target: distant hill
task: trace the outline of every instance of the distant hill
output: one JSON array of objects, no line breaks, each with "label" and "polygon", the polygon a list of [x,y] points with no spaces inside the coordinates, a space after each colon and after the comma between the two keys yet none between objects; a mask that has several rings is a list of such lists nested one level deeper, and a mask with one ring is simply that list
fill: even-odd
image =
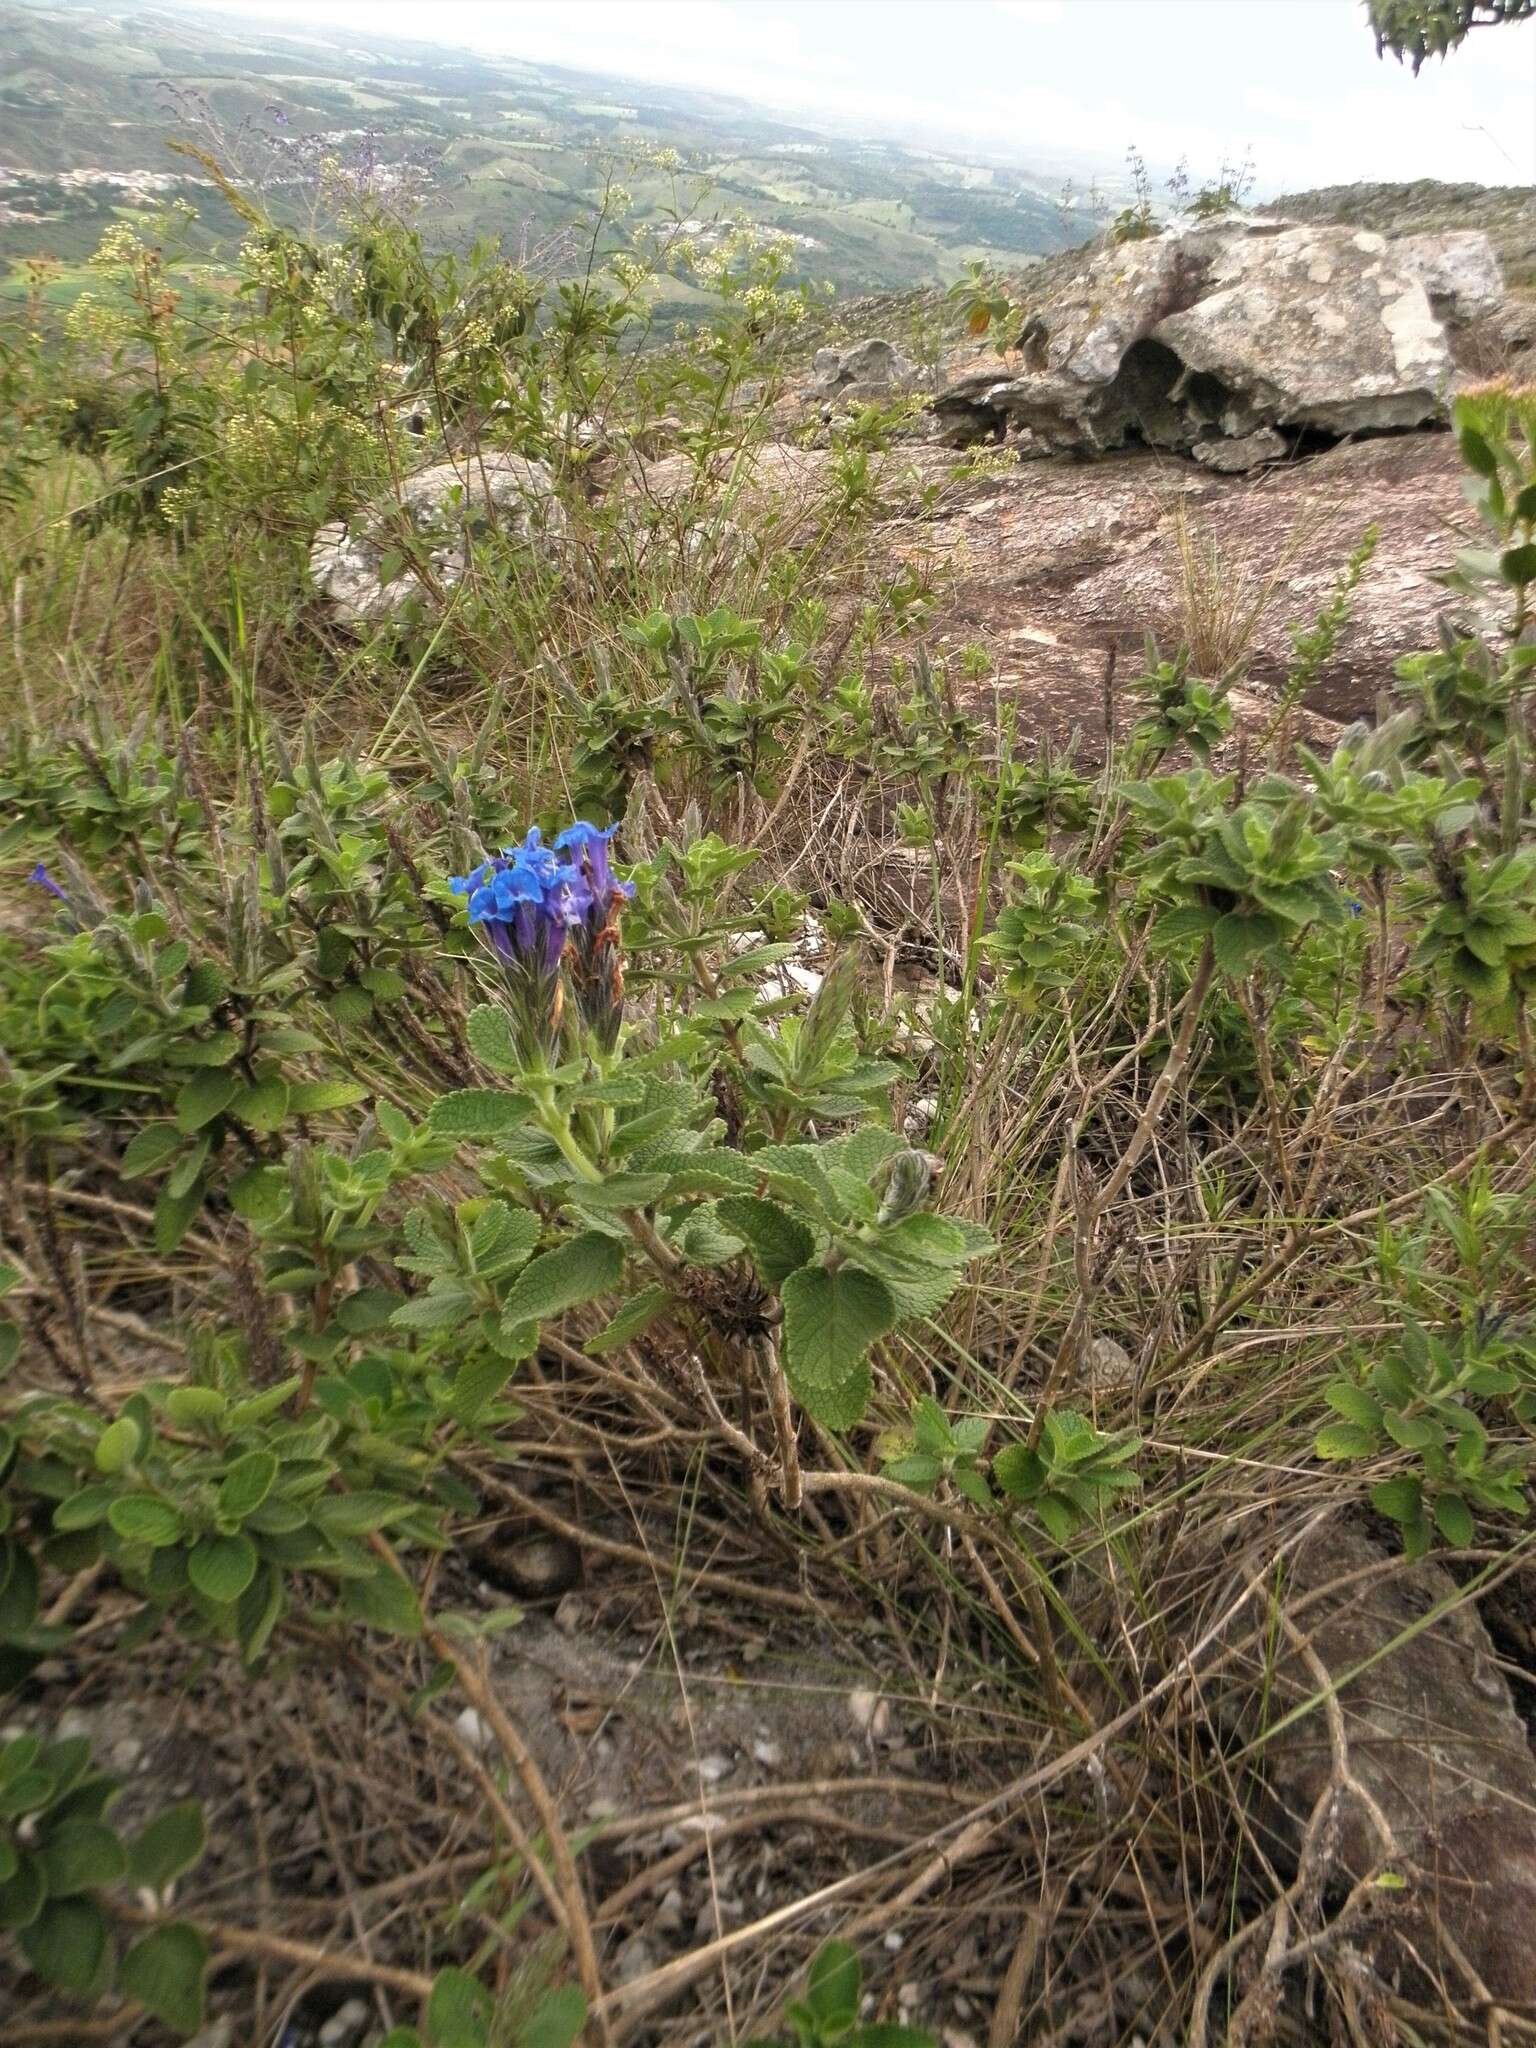
[{"label": "distant hill", "polygon": [[217,191],[165,146],[187,134],[260,183],[271,210],[299,219],[315,205],[315,161],[332,152],[386,188],[425,180],[421,220],[431,239],[453,245],[487,233],[539,240],[586,218],[602,179],[596,158],[676,149],[686,169],[679,186],[657,169],[620,170],[641,219],[658,219],[676,200],[704,221],[737,215],[795,236],[801,274],[855,292],[927,285],[954,278],[964,260],[982,255],[1010,265],[1083,239],[1094,225],[1022,171],[882,141],[849,141],[768,117],[744,101],[323,27],[306,32],[233,18],[68,0],[0,0],[0,268],[42,251],[78,266],[110,220],[180,191],[200,208],[195,251],[214,260],[240,225]]}]

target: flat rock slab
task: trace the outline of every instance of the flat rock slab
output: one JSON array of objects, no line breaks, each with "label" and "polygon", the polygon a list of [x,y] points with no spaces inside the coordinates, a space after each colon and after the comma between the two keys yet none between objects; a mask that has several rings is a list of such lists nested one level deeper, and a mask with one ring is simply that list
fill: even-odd
[{"label": "flat rock slab", "polygon": [[[1238,664],[1249,699],[1272,708],[1293,660],[1289,624],[1309,625],[1326,603],[1348,555],[1374,521],[1380,537],[1336,646],[1302,701],[1322,742],[1331,724],[1370,714],[1400,657],[1433,642],[1435,620],[1449,600],[1437,580],[1471,522],[1460,488],[1461,466],[1449,434],[1415,434],[1367,440],[1255,476],[1225,476],[1141,449],[1089,461],[1032,461],[945,489],[932,517],[887,522],[877,544],[906,560],[931,560],[939,570],[937,629],[957,641],[978,640],[996,656],[998,671],[983,689],[1019,704],[1021,734],[1063,740],[1076,727],[1095,745],[1102,734],[1104,665],[1110,647],[1120,652],[1117,727],[1134,722],[1124,685],[1137,669],[1148,630],[1170,655],[1198,622],[1201,600],[1191,594],[1190,553],[1213,574],[1226,602],[1252,617]],[[938,468],[938,450],[923,450],[925,473]]]}]

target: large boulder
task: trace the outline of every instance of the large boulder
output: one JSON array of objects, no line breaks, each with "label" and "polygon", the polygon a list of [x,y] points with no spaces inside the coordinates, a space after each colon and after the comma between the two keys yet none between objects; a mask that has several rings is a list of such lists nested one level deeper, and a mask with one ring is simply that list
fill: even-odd
[{"label": "large boulder", "polygon": [[919,372],[889,341],[873,336],[842,350],[829,347],[818,350],[813,361],[813,379],[809,394],[824,405],[887,399],[912,389],[919,380]]},{"label": "large boulder", "polygon": [[1389,240],[1372,232],[1321,224],[1295,226],[1246,219],[1181,227],[1157,237],[1101,250],[1066,288],[1035,311],[1018,339],[1023,367],[1011,375],[987,365],[959,379],[933,401],[942,435],[956,443],[1019,432],[1036,452],[1094,451],[1136,443],[1189,452],[1218,440],[1248,445],[1220,461],[1224,468],[1273,459],[1275,433],[1290,447],[1314,439],[1419,426],[1442,415],[1453,373],[1451,330],[1495,310],[1503,295],[1497,263],[1486,235],[1462,231]]},{"label": "large boulder", "polygon": [[[507,451],[489,451],[435,464],[406,479],[397,498],[382,500],[351,520],[329,523],[316,534],[310,550],[310,578],[340,624],[372,626],[398,613],[411,600],[429,601],[462,580],[476,536],[497,532],[532,545],[551,543],[565,531],[564,515],[546,465]],[[399,555],[424,549],[430,574],[425,577]]]}]

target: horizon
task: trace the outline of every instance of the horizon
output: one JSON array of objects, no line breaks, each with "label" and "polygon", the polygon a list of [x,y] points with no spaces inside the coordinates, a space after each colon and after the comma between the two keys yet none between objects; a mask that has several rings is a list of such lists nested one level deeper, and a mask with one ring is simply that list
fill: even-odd
[{"label": "horizon", "polygon": [[[1121,167],[1132,144],[1159,174],[1185,156],[1197,185],[1251,156],[1259,192],[1428,177],[1493,185],[1536,185],[1536,20],[1475,33],[1447,59],[1428,62],[1418,77],[1389,56],[1380,58],[1358,0],[1173,0],[905,0],[880,6],[881,38],[868,37],[872,0],[517,0],[438,0],[425,26],[417,0],[168,0],[173,13],[222,17],[298,41],[320,29],[557,67],[597,79],[730,95],[783,122],[856,138],[955,150],[1037,171]],[[988,79],[1014,67],[1018,86],[975,83],[977,37],[989,50]],[[1214,19],[1224,28],[1220,41],[1205,33]]]}]

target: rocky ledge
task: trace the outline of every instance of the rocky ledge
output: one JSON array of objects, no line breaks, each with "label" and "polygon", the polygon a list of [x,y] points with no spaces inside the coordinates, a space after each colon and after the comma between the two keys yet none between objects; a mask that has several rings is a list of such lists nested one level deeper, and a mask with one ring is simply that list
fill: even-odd
[{"label": "rocky ledge", "polygon": [[1364,229],[1244,218],[1181,228],[1099,251],[1061,292],[1034,310],[1018,338],[1019,369],[984,366],[960,376],[933,401],[942,437],[957,445],[1016,434],[1036,453],[1097,452],[1138,444],[1184,453],[1222,469],[1245,469],[1358,433],[1414,428],[1442,417],[1455,368],[1457,333],[1497,312],[1505,296],[1499,265],[1487,235],[1455,231],[1389,239]]}]

